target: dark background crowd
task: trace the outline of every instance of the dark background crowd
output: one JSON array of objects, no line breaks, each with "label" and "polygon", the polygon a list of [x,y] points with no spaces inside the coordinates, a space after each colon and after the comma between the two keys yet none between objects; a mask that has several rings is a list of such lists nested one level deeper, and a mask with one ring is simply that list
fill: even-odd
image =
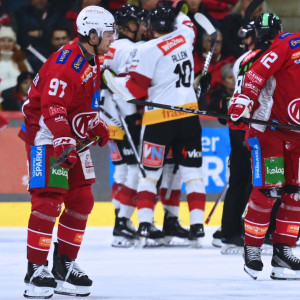
[{"label": "dark background crowd", "polygon": [[[19,111],[27,97],[28,89],[34,76],[42,65],[41,61],[26,48],[30,45],[46,58],[76,36],[76,18],[80,10],[89,5],[99,5],[113,12],[125,4],[137,5],[146,10],[154,8],[160,0],[63,0],[0,0],[0,104],[1,110],[10,111]],[[246,9],[253,0],[185,0],[189,7],[188,15],[194,23],[197,31],[197,38],[194,50],[195,67],[194,71],[196,75],[200,73],[203,67],[206,55],[210,47],[210,38],[194,20],[195,13],[200,12],[207,16],[212,23],[218,30],[216,45],[210,66],[208,71],[212,76],[209,92],[205,95],[201,95],[200,103],[200,109],[216,109],[216,105],[221,102],[220,95],[227,94],[233,90],[234,80],[232,73],[232,65],[235,61],[245,50],[241,47],[242,42],[237,33],[243,23],[243,18]],[[254,16],[266,10],[265,3],[255,11]]]}]

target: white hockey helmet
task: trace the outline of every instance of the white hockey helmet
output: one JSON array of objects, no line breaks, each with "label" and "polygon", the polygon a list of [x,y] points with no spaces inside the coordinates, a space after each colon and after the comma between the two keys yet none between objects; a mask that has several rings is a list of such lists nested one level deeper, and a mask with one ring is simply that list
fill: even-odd
[{"label": "white hockey helmet", "polygon": [[77,29],[78,33],[84,36],[89,36],[93,32],[97,33],[98,37],[102,39],[103,32],[108,31],[112,31],[116,34],[116,27],[114,18],[112,14],[108,11],[102,7],[96,6],[91,5],[86,7],[80,11],[76,21]]}]

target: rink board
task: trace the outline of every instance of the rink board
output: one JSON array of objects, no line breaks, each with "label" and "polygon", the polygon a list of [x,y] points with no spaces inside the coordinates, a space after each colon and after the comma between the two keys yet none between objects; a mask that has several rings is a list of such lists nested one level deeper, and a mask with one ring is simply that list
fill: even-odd
[{"label": "rink board", "polygon": [[[0,205],[0,227],[27,227],[31,207],[29,202],[2,202]],[[113,226],[115,217],[114,214],[114,210],[113,206],[111,202],[96,202],[93,210],[91,214],[88,222],[88,226]],[[182,202],[180,207],[180,211],[179,218],[183,226],[189,226],[189,214],[187,202]],[[223,203],[220,203],[217,208],[209,224],[213,226],[220,226],[223,206]],[[155,212],[154,219],[156,225],[161,226],[163,221],[163,211],[161,203],[158,203]],[[214,204],[213,202],[207,202],[205,212],[205,220]],[[132,219],[135,226],[138,226],[137,211],[135,211]]]}]

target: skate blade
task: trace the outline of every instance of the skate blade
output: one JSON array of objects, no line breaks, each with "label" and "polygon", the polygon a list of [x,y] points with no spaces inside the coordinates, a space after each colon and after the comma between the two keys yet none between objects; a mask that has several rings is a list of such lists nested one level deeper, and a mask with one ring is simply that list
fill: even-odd
[{"label": "skate blade", "polygon": [[258,271],[248,268],[245,264],[244,266],[244,270],[252,279],[256,280],[260,271]]},{"label": "skate blade", "polygon": [[242,254],[244,250],[243,251],[243,247],[241,247],[231,244],[222,244],[221,250],[221,254],[226,255],[237,255]]},{"label": "skate blade", "polygon": [[273,255],[273,247],[272,245],[264,244],[263,243],[261,250],[262,248],[261,254],[264,255]]},{"label": "skate blade", "polygon": [[24,292],[23,296],[27,298],[34,299],[48,299],[52,297],[54,292],[54,288],[46,287],[39,287],[34,285],[30,283],[31,284],[27,284],[27,287],[25,291]]},{"label": "skate blade", "polygon": [[192,240],[189,240],[190,246],[193,248],[202,248],[203,246],[203,241],[202,243],[203,238],[196,238]]},{"label": "skate blade", "polygon": [[221,248],[222,246],[222,244],[221,239],[218,239],[214,238],[212,242],[212,244],[214,247]]},{"label": "skate blade", "polygon": [[281,267],[273,267],[273,268],[270,275],[271,279],[276,280],[300,280],[300,270],[296,271]]},{"label": "skate blade", "polygon": [[164,238],[164,242],[165,246],[170,247],[188,247],[190,244],[187,238],[182,238],[174,236],[165,236]]},{"label": "skate blade", "polygon": [[126,238],[124,237],[115,237],[111,245],[112,247],[121,248],[129,248],[135,245],[135,240]]},{"label": "skate blade", "polygon": [[54,293],[57,294],[66,295],[71,296],[84,297],[88,296],[90,293],[90,286],[76,286],[67,282],[58,280],[56,280],[57,284],[57,286],[54,290]]},{"label": "skate blade", "polygon": [[164,245],[164,240],[160,238],[158,239],[152,239],[144,237],[140,237],[138,247],[143,248],[150,247],[160,247]]}]

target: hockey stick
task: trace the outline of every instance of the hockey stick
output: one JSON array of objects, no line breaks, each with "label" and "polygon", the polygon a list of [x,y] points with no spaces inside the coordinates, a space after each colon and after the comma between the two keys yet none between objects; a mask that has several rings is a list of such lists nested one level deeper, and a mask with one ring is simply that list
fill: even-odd
[{"label": "hockey stick", "polygon": [[31,52],[33,54],[43,63],[45,63],[47,60],[47,58],[45,57],[33,47],[31,46],[33,45],[29,45],[27,48],[27,50]]},{"label": "hockey stick", "polygon": [[200,82],[202,78],[206,75],[211,61],[215,46],[217,37],[217,32],[213,25],[211,23],[206,17],[206,16],[200,13],[196,13],[194,16],[195,21],[203,28],[210,37],[211,41],[211,42],[210,48],[207,54],[201,74],[202,75],[198,77],[199,81],[195,83],[196,87],[197,85],[196,92],[197,99],[199,99],[201,94],[201,89]]},{"label": "hockey stick", "polygon": [[248,6],[245,12],[244,17],[244,25],[247,25],[250,21],[251,17],[253,13],[257,8],[260,5],[265,1],[263,0],[253,0]]},{"label": "hockey stick", "polygon": [[[194,109],[187,108],[183,107],[169,105],[151,102],[140,100],[134,99],[130,99],[132,100],[127,100],[128,103],[132,103],[138,105],[147,106],[165,109],[184,112],[193,114],[198,115],[203,115],[218,118],[229,120],[231,120],[230,116],[225,114],[217,113],[213,112]],[[238,120],[246,124],[257,124],[265,126],[270,126],[285,129],[297,131],[300,131],[300,127],[298,126],[291,125],[287,124],[283,124],[271,121],[267,121],[242,117]]]},{"label": "hockey stick", "polygon": [[208,216],[205,221],[205,224],[209,224],[210,221],[213,215],[219,204],[220,203],[222,202],[225,197],[226,193],[227,190],[229,185],[228,182],[227,182],[224,187],[216,201],[215,201],[214,205],[211,210]]},{"label": "hockey stick", "polygon": [[[70,146],[65,150],[63,152],[52,165],[51,168],[52,169],[56,168],[56,167],[67,160],[67,155],[74,150],[75,147],[74,146]],[[100,142],[101,140],[102,139],[98,136],[97,136],[92,139],[92,140],[88,142],[83,144],[76,148],[77,153],[81,153],[82,152],[91,145],[96,142]]]},{"label": "hockey stick", "polygon": [[112,100],[115,104],[116,109],[120,118],[120,120],[122,124],[122,128],[125,132],[129,143],[133,151],[139,168],[141,172],[143,177],[146,178],[146,173],[144,168],[142,164],[136,148],[134,144],[133,140],[126,123],[125,119],[122,117],[121,112],[116,100],[112,98]]},{"label": "hockey stick", "polygon": [[99,105],[98,107],[99,111],[103,113],[104,117],[105,116],[112,121],[115,125],[119,127],[125,131],[121,123],[117,120],[102,107]]}]

